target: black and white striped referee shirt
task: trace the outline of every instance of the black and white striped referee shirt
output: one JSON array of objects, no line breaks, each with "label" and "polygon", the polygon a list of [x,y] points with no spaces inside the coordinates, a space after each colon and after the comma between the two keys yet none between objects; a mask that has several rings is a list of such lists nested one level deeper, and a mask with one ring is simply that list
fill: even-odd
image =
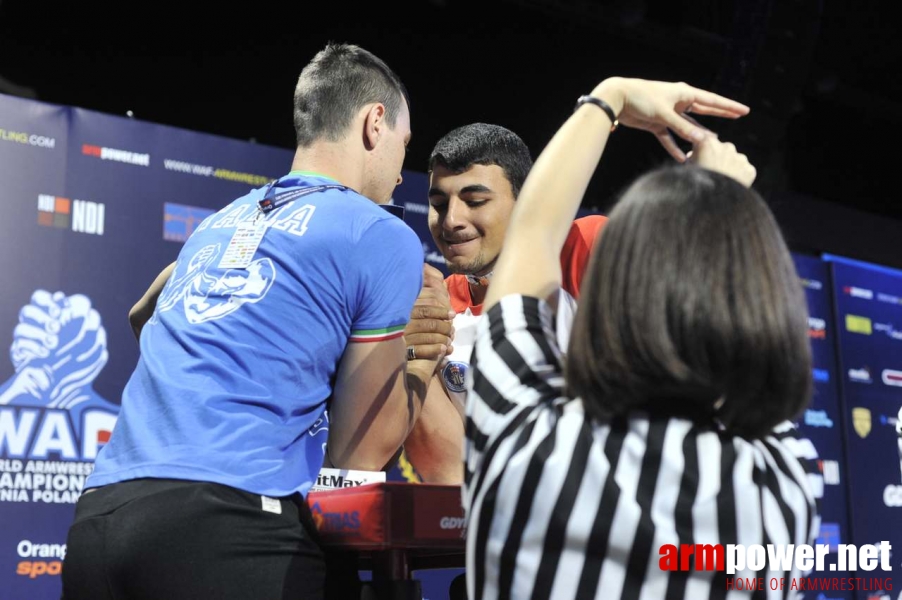
[{"label": "black and white striped referee shirt", "polygon": [[468,511],[467,570],[469,600],[504,598],[691,600],[710,598],[790,598],[789,590],[755,592],[727,590],[727,577],[799,577],[800,572],[745,571],[729,576],[722,571],[661,571],[659,548],[665,544],[812,544],[819,528],[818,502],[824,487],[816,465],[816,452],[810,441],[797,438],[790,423],[763,439],[749,441],[687,419],[639,414],[601,425],[586,418],[581,401],[564,397],[561,357],[552,329],[553,314],[546,302],[513,294],[502,299],[479,324],[467,405],[464,504]]}]

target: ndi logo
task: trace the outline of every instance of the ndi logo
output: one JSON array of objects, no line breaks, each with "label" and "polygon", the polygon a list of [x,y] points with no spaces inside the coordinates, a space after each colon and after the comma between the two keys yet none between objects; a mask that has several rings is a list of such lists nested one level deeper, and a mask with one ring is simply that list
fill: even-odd
[{"label": "ndi logo", "polygon": [[39,194],[38,199],[38,225],[69,229],[75,232],[97,235],[103,235],[105,219],[105,205],[101,203],[76,199],[72,201],[68,198],[44,194]]},{"label": "ndi logo", "polygon": [[72,208],[72,231],[103,236],[104,230],[105,205],[101,203],[79,200],[74,200]]}]

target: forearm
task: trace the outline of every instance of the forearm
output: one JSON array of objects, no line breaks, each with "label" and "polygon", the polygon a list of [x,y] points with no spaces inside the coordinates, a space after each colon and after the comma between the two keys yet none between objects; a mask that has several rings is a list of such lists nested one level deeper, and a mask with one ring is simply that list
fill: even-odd
[{"label": "forearm", "polygon": [[422,414],[437,361],[431,360],[408,361],[406,374],[408,394],[408,426],[405,438],[409,435],[416,425]]},{"label": "forearm", "polygon": [[[607,142],[612,124],[606,113],[597,106],[583,105],[566,122],[547,145],[533,167],[518,198],[505,239],[505,246],[495,270],[484,308],[488,309],[504,295],[515,293],[547,297],[560,285],[559,255],[573,220]],[[591,95],[604,99],[618,113],[624,103],[616,79],[609,79],[595,88]]]},{"label": "forearm", "polygon": [[464,419],[462,414],[448,396],[440,379],[434,377],[429,388],[427,399],[420,415],[405,443],[405,452],[424,482],[431,483],[457,485],[461,484],[463,479],[462,449],[464,438]]},{"label": "forearm", "polygon": [[163,288],[172,274],[176,263],[174,261],[164,269],[155,279],[142,297],[130,310],[128,315],[129,321],[136,339],[139,339],[143,327],[153,314],[160,294]]},{"label": "forearm", "polygon": [[143,328],[152,315],[155,308],[156,297],[154,297],[151,303],[146,303],[144,297],[130,309],[128,316],[129,322],[136,340],[140,340],[140,335]]},{"label": "forearm", "polygon": [[419,364],[433,361],[409,361],[406,370],[400,368],[374,395],[372,389],[377,386],[367,386],[363,380],[353,381],[353,390],[338,385],[336,393],[337,402],[333,403],[328,450],[329,462],[337,468],[379,471],[401,447],[419,417],[425,400],[429,378],[434,367]]}]

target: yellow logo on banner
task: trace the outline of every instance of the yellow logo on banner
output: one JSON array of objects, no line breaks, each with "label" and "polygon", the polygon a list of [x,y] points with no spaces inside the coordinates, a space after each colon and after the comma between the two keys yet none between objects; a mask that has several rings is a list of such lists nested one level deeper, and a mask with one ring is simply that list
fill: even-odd
[{"label": "yellow logo on banner", "polygon": [[845,316],[846,327],[847,331],[867,335],[872,335],[872,323],[870,318],[849,314]]},{"label": "yellow logo on banner", "polygon": [[870,410],[862,407],[855,407],[852,411],[853,423],[854,429],[861,438],[867,437],[871,430],[872,423]]}]

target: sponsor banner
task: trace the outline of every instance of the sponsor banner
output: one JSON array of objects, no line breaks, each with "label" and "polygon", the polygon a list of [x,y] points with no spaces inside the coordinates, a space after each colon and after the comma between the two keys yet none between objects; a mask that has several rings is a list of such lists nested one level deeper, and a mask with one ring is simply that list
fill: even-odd
[{"label": "sponsor banner", "polygon": [[16,143],[35,147],[53,150],[56,146],[56,139],[52,137],[21,131],[9,130],[0,128],[0,143],[6,142],[11,143]]},{"label": "sponsor banner", "polygon": [[808,321],[809,325],[809,338],[814,339],[822,340],[826,339],[826,320],[814,317],[809,317]]},{"label": "sponsor banner", "polygon": [[20,559],[16,566],[16,576],[34,580],[40,577],[55,577],[61,575],[62,565],[66,552],[66,544],[36,542],[27,539],[19,541],[16,545],[16,553]]},{"label": "sponsor banner", "polygon": [[877,294],[877,301],[902,306],[902,296],[891,294],[879,292]]},{"label": "sponsor banner", "polygon": [[873,325],[873,330],[884,334],[890,339],[898,341],[902,341],[902,329],[898,329],[891,323],[881,323],[875,322]]},{"label": "sponsor banner", "polygon": [[872,300],[874,297],[874,292],[869,289],[853,286],[844,286],[842,289],[844,294],[846,294],[854,298],[858,298],[868,300]]},{"label": "sponsor banner", "polygon": [[448,493],[448,488],[436,487],[424,487],[421,493],[417,495],[417,509],[414,515],[413,531],[416,538],[432,539],[463,540],[466,536],[467,525],[460,494]]},{"label": "sponsor banner", "polygon": [[804,288],[811,290],[820,291],[823,289],[823,282],[818,280],[810,279],[803,276],[800,279]]},{"label": "sponsor banner", "polygon": [[839,462],[835,460],[827,460],[823,459],[818,461],[819,463],[819,467],[823,475],[825,485],[839,485],[841,478],[839,464]]},{"label": "sponsor banner", "polygon": [[330,468],[323,468],[319,473],[316,481],[310,491],[318,491],[356,487],[373,483],[381,483],[386,481],[386,476],[385,472],[378,472],[354,470],[346,470]]},{"label": "sponsor banner", "polygon": [[366,549],[376,547],[413,547],[456,550],[462,564],[466,526],[459,488],[455,486],[422,485],[408,485],[396,483],[382,483],[338,490],[311,492],[307,499],[317,528],[326,546],[340,544],[346,548]]},{"label": "sponsor banner", "polygon": [[246,173],[229,169],[197,164],[167,158],[163,160],[164,168],[169,171],[186,174],[205,177],[209,177],[247,184],[256,187],[262,186],[277,178],[280,175],[271,175],[269,176]]},{"label": "sponsor banner", "polygon": [[872,335],[872,322],[870,318],[862,316],[850,314],[847,314],[845,318],[845,326],[847,331],[854,333],[865,335]]},{"label": "sponsor banner", "polygon": [[214,214],[215,210],[205,208],[169,202],[163,204],[163,239],[167,241],[185,242],[207,217]]},{"label": "sponsor banner", "polygon": [[74,232],[96,235],[103,235],[105,219],[105,205],[101,203],[77,199],[72,200],[68,198],[46,194],[38,194],[38,225],[47,226],[70,230]]},{"label": "sponsor banner", "polygon": [[150,167],[150,155],[146,153],[136,152],[122,149],[102,147],[90,144],[82,144],[82,154],[103,160],[145,167]]},{"label": "sponsor banner", "polygon": [[309,493],[307,500],[321,536],[327,544],[341,543],[349,547],[362,549],[375,546],[438,548],[456,549],[460,552],[461,563],[463,556],[465,523],[459,488],[454,486],[420,485],[409,485],[394,483],[383,483],[353,488]]},{"label": "sponsor banner", "polygon": [[828,383],[830,380],[829,370],[825,369],[813,368],[813,379],[815,382]]},{"label": "sponsor banner", "polygon": [[[86,295],[40,290],[32,292],[30,301],[18,310],[18,322],[13,330],[9,354],[12,372],[0,385],[0,520],[16,526],[0,529],[0,582],[7,583],[2,588],[17,590],[15,597],[30,598],[53,597],[58,593],[58,579],[65,554],[65,539],[73,508],[83,490],[98,453],[109,440],[120,408],[95,390],[94,382],[108,363],[107,335],[102,318]],[[16,555],[6,552],[15,543]],[[28,516],[21,521],[16,514]]]},{"label": "sponsor banner", "polygon": [[871,371],[869,367],[865,366],[858,368],[852,368],[848,370],[848,377],[850,382],[869,384],[874,382],[871,376]]},{"label": "sponsor banner", "polygon": [[881,374],[881,380],[885,385],[895,387],[902,387],[902,371],[889,369],[884,369]]},{"label": "sponsor banner", "polygon": [[[838,323],[834,306],[834,290],[828,265],[818,257],[793,254],[793,259],[804,289],[809,311],[808,331],[812,349],[814,392],[812,401],[799,423],[800,432],[814,443],[820,458],[818,463],[824,479],[823,498],[821,504],[822,523],[835,525],[837,531],[849,532],[849,502],[846,482],[844,437],[850,429],[839,395],[839,386],[847,376],[845,370],[837,370],[836,338],[843,330],[845,323]],[[836,598],[852,599],[852,592],[836,592]],[[811,579],[830,577],[830,573],[812,575]],[[829,527],[820,533],[831,531]]]},{"label": "sponsor banner", "polygon": [[118,407],[94,391],[93,382],[108,362],[107,335],[100,316],[87,296],[37,290],[32,295],[31,302],[21,308],[10,351],[14,372],[0,387],[0,502],[21,502],[59,504],[74,504],[80,494],[98,452],[109,439],[118,413]]},{"label": "sponsor banner", "polygon": [[321,539],[325,544],[334,543],[350,543],[362,547],[377,546],[385,542],[387,537],[384,527],[385,497],[378,486],[363,486],[346,490],[311,492],[307,499],[313,519]]},{"label": "sponsor banner", "polygon": [[[850,513],[850,542],[860,545],[886,539],[895,546],[902,543],[902,521],[899,517],[899,509],[902,505],[902,438],[897,417],[902,403],[902,363],[896,358],[902,356],[902,334],[895,325],[902,323],[902,308],[894,299],[902,296],[902,272],[829,256],[836,306],[839,364],[845,377],[839,378],[843,393],[846,439],[845,484],[851,492]],[[859,594],[858,598],[881,597],[882,592]],[[833,487],[825,485],[825,492]],[[891,597],[898,597],[898,589]],[[894,560],[897,569],[900,561]]]},{"label": "sponsor banner", "polygon": [[804,418],[804,424],[810,427],[821,428],[819,427],[831,428],[834,426],[834,422],[828,415],[826,411],[820,410],[809,409],[805,411]]},{"label": "sponsor banner", "polygon": [[[67,141],[66,121],[68,120],[68,108],[26,100],[0,94],[0,160],[0,174],[10,167],[10,174],[15,175],[14,167],[6,161],[18,156],[23,163],[30,159],[39,161],[52,160],[54,156],[59,157],[59,151],[64,151]],[[3,176],[0,180],[6,184],[13,179]]]}]

